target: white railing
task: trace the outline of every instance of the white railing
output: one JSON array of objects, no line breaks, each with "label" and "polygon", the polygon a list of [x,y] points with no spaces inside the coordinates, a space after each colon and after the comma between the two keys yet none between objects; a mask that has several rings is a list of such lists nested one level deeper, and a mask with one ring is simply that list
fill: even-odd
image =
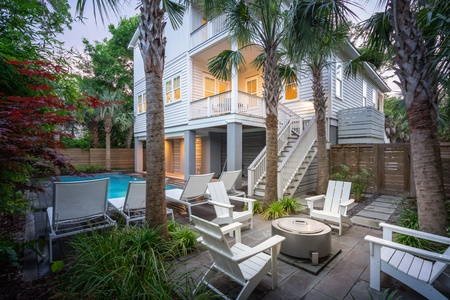
[{"label": "white railing", "polygon": [[290,184],[297,172],[302,163],[305,159],[316,140],[317,136],[317,129],[315,117],[313,117],[309,122],[305,129],[303,130],[302,134],[293,146],[282,162],[278,165],[278,197],[283,198],[284,193]]},{"label": "white railing", "polygon": [[200,27],[195,30],[191,33],[191,49],[197,46],[220,33],[225,30],[225,15],[221,15],[209,21]]},{"label": "white railing", "polygon": [[[190,115],[191,119],[196,119],[232,113],[232,104],[231,91],[205,98],[193,101],[190,104]],[[237,113],[240,114],[258,117],[265,117],[265,107],[262,98],[239,91],[238,94],[237,109]]]},{"label": "white railing", "polygon": [[[278,118],[279,126],[277,143],[278,145],[278,156],[286,145],[290,136],[292,131],[299,133],[303,132],[303,122],[302,118],[281,104],[278,104]],[[264,178],[266,170],[266,148],[265,146],[259,154],[248,168],[248,195],[252,197],[254,190],[262,179]]]}]

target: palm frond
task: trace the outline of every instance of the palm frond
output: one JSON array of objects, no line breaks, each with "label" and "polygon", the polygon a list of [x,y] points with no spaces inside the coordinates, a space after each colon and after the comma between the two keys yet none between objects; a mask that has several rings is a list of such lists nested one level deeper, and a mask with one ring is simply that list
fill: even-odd
[{"label": "palm frond", "polygon": [[163,0],[162,3],[163,8],[167,13],[167,15],[173,28],[176,29],[180,28],[183,22],[183,17],[186,10],[186,6],[184,4],[177,2],[169,0]]},{"label": "palm frond", "polygon": [[[109,17],[108,13],[109,11],[113,12],[116,17],[119,12],[119,4],[122,2],[118,0],[90,0],[92,1],[94,17],[95,21],[97,21],[97,12],[99,13],[101,20],[104,25],[105,21],[105,16],[109,21]],[[87,0],[77,0],[76,6],[76,10],[75,14],[78,18],[82,20],[84,15],[85,9],[85,5]]]},{"label": "palm frond", "polygon": [[208,68],[211,74],[218,79],[225,81],[231,80],[232,70],[233,66],[237,67],[244,64],[245,60],[242,54],[239,50],[235,51],[229,50],[223,50],[220,54],[208,61]]}]

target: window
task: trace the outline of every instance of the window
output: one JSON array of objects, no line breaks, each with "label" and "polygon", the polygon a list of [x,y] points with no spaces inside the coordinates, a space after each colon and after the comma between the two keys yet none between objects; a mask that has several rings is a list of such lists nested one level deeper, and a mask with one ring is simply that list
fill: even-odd
[{"label": "window", "polygon": [[342,79],[343,75],[343,67],[341,63],[338,63],[336,66],[336,97],[341,98],[343,98],[343,83]]},{"label": "window", "polygon": [[146,93],[144,92],[143,94],[139,95],[138,96],[137,100],[138,110],[138,114],[146,111]]},{"label": "window", "polygon": [[257,95],[257,78],[256,76],[251,78],[246,81],[246,85],[247,93],[254,95]]},{"label": "window", "polygon": [[205,97],[209,97],[215,95],[215,79],[210,77],[205,77],[204,86],[204,95]]},{"label": "window", "polygon": [[363,107],[367,105],[367,85],[365,81],[363,79],[362,97],[363,105],[362,105]]},{"label": "window", "polygon": [[285,85],[285,100],[293,100],[298,98],[298,91],[297,93],[298,88],[298,84],[297,82],[293,82]]},{"label": "window", "polygon": [[181,99],[180,77],[181,76],[177,76],[170,80],[166,81],[165,88],[166,103],[168,104],[173,102],[178,101]]}]

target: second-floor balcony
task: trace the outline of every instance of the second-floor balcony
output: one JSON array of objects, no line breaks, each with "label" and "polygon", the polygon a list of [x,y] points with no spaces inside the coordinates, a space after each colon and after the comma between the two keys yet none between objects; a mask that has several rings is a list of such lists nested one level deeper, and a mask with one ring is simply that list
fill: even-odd
[{"label": "second-floor balcony", "polygon": [[238,101],[232,101],[232,94],[231,90],[226,92],[209,97],[193,101],[190,105],[190,119],[197,119],[234,113],[264,118],[265,116],[265,104],[261,97],[253,95],[240,91],[238,91]]},{"label": "second-floor balcony", "polygon": [[225,16],[221,15],[207,22],[192,32],[190,40],[191,42],[191,49],[194,48],[204,42],[221,33],[225,30]]}]

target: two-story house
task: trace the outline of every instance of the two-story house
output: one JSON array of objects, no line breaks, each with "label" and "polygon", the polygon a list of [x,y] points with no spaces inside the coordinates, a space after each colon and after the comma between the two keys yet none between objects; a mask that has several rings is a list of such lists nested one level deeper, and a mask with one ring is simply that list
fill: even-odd
[{"label": "two-story house", "polygon": [[[223,170],[243,170],[243,176],[248,177],[248,193],[263,195],[264,189],[265,105],[262,100],[262,71],[254,68],[250,63],[259,53],[258,49],[247,49],[244,53],[246,65],[233,70],[231,81],[222,81],[215,78],[208,72],[207,61],[225,49],[237,49],[229,42],[229,34],[224,28],[224,16],[206,21],[199,9],[192,5],[185,14],[183,25],[177,30],[173,30],[170,25],[166,27],[167,44],[163,87],[165,107],[166,171],[186,177],[192,174],[212,172],[218,177]],[[312,82],[308,75],[300,75],[299,82],[285,86],[279,108],[280,137],[279,142],[280,159],[279,166],[279,194],[292,193],[300,187],[305,191],[314,189],[315,126],[312,99]],[[324,73],[323,81],[327,92],[327,139],[330,144],[339,143],[339,112],[361,107],[366,114],[363,119],[370,123],[372,115],[382,116],[382,126],[384,126],[383,103],[383,93],[388,92],[389,88],[368,64],[355,78],[345,78],[343,72],[343,63],[358,56],[357,50],[349,43],[332,61]],[[135,125],[134,130],[136,171],[144,171],[144,144],[146,139],[145,92],[144,67],[138,44],[137,30],[130,43],[130,47],[134,48],[134,101]],[[380,128],[381,136],[352,131],[351,142],[383,142],[384,129]]]}]

